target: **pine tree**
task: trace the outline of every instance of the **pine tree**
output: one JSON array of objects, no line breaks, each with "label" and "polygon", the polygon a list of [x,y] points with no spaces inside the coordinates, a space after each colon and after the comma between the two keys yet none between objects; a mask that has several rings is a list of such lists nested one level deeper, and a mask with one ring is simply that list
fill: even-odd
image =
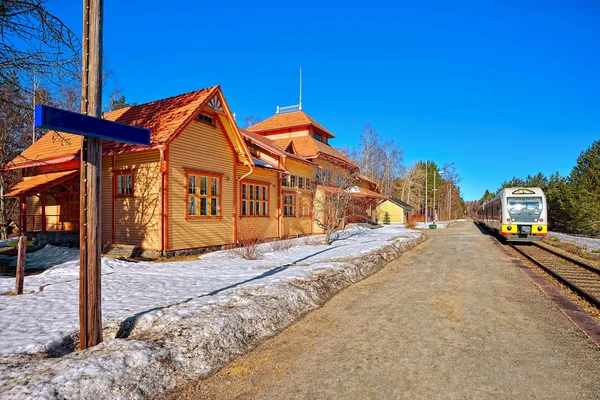
[{"label": "pine tree", "polygon": [[387,225],[390,224],[391,221],[389,212],[387,210],[384,215],[383,222],[383,223]]},{"label": "pine tree", "polygon": [[575,232],[590,235],[596,235],[600,234],[600,140],[592,144],[590,148],[580,154],[576,165],[573,169],[570,176],[571,189],[567,194],[569,204],[572,218],[569,224],[569,229]]}]

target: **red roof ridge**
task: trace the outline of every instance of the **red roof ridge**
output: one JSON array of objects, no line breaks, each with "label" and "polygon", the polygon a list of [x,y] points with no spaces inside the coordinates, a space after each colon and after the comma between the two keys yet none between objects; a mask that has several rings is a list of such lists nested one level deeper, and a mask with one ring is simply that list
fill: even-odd
[{"label": "red roof ridge", "polygon": [[265,132],[278,129],[312,125],[332,138],[336,136],[328,130],[305,112],[301,110],[292,112],[276,114],[246,129],[252,132],[259,132],[263,131]]},{"label": "red roof ridge", "polygon": [[170,100],[180,97],[186,96],[192,94],[203,92],[209,92],[214,90],[220,88],[220,85],[215,85],[209,87],[190,91],[185,93],[182,93],[164,98],[155,100],[149,101],[145,103],[137,104],[132,106],[128,106],[113,110],[108,111],[102,114],[102,118],[107,119],[107,116],[113,114],[121,112],[122,113],[134,108],[139,107],[153,105],[151,104]]},{"label": "red roof ridge", "polygon": [[[109,120],[131,125],[144,127],[151,130],[151,146],[139,146],[103,140],[103,150],[133,151],[140,147],[151,149],[153,145],[166,143],[177,135],[194,117],[199,109],[211,99],[214,94],[220,92],[220,85],[209,87],[133,106],[121,108],[104,114],[102,118]],[[81,142],[76,140],[66,145],[57,142],[56,138],[75,136],[73,135],[54,131],[50,131],[6,164],[3,168],[15,169],[32,161],[39,162],[59,156],[73,155],[79,153]]]}]

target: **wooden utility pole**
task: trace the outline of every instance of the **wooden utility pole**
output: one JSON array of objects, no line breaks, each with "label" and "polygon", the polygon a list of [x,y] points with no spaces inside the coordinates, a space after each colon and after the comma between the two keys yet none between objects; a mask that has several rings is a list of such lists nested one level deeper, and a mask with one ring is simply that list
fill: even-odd
[{"label": "wooden utility pole", "polygon": [[[100,237],[101,231],[100,214],[101,178],[102,144],[100,139],[83,136],[81,150],[80,195],[80,297],[79,301],[80,319],[80,346],[82,350],[96,345],[102,342],[101,292],[101,260]],[[84,0],[82,72],[82,95],[81,114],[97,117],[101,117],[102,94],[102,36],[103,0]]]},{"label": "wooden utility pole", "polygon": [[17,295],[23,294],[24,284],[24,277],[26,257],[27,236],[20,236],[18,242],[18,251],[16,271],[16,289],[15,291]]}]

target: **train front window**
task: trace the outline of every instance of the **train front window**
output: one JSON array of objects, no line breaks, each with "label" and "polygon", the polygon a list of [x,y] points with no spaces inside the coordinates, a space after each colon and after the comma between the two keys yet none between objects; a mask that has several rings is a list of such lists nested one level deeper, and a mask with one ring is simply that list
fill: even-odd
[{"label": "train front window", "polygon": [[521,197],[517,198],[513,197],[509,197],[507,200],[508,204],[507,206],[509,214],[513,216],[525,214],[532,215],[539,215],[542,210],[542,197]]}]

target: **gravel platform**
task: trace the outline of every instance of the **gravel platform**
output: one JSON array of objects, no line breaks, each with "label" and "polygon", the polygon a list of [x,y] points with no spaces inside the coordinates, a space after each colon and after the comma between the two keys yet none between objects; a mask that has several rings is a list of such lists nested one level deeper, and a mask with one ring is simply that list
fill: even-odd
[{"label": "gravel platform", "polygon": [[197,398],[364,399],[600,399],[600,348],[592,344],[537,288],[473,223],[460,222],[444,230],[426,232],[430,239],[372,276],[343,291],[326,304],[248,354],[232,362],[210,378],[179,389],[172,398]]}]

